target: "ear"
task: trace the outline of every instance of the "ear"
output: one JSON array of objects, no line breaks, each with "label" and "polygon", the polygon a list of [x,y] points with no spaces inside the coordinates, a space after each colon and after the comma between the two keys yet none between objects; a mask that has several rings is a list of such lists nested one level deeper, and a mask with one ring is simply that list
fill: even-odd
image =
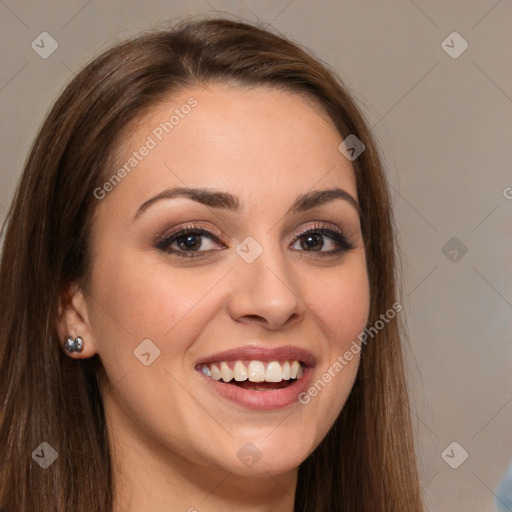
[{"label": "ear", "polygon": [[[76,284],[70,284],[63,289],[59,295],[58,310],[56,322],[56,326],[59,337],[59,341],[62,348],[68,356],[77,359],[83,359],[91,357],[97,353],[97,345],[93,330],[91,326],[86,299],[80,287]],[[68,335],[76,339],[79,335],[83,340],[83,350],[80,352],[74,352],[70,353],[63,348]]]}]

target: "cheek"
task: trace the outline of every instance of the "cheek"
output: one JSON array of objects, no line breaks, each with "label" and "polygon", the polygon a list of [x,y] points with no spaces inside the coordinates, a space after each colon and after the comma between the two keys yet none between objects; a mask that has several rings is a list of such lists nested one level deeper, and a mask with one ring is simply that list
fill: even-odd
[{"label": "cheek", "polygon": [[[218,280],[219,276],[188,269],[175,270],[165,263],[152,260],[143,264],[143,259],[137,252],[125,255],[112,256],[109,263],[95,269],[94,331],[97,338],[99,355],[106,374],[106,402],[114,422],[125,424],[127,415],[133,423],[164,444],[174,444],[168,440],[172,439],[186,447],[191,433],[200,421],[208,421],[202,409],[194,414],[188,413],[195,402],[187,391],[191,388],[186,382],[191,368],[186,368],[184,358],[189,347],[200,334],[204,325],[204,304],[208,303],[208,292]],[[142,354],[149,353],[149,364],[145,366]]]},{"label": "cheek", "polygon": [[200,301],[215,282],[213,276],[204,275],[191,269],[171,270],[165,262],[144,262],[144,258],[125,257],[118,259],[103,272],[104,276],[96,275],[98,294],[115,319],[128,331],[136,337],[149,337],[162,338],[177,325]]},{"label": "cheek", "polygon": [[[126,251],[110,257],[110,261],[95,270],[95,295],[94,328],[100,357],[111,381],[115,382],[128,372],[138,371],[142,369],[135,356],[144,340],[151,340],[160,352],[158,356],[158,367],[164,367],[180,374],[187,371],[187,354],[196,339],[200,337],[206,321],[217,311],[218,305],[216,285],[225,273],[225,268],[214,271],[207,266],[195,268],[179,268],[170,266],[164,259],[148,258],[146,253]],[[140,377],[148,380],[148,371]]]},{"label": "cheek", "polygon": [[308,305],[319,320],[318,324],[323,330],[327,339],[331,341],[331,349],[344,350],[364,329],[367,323],[369,312],[370,296],[368,276],[364,261],[355,261],[354,264],[341,267],[339,272],[331,274],[328,278],[319,280],[316,284],[312,282],[307,281],[306,287],[308,296]]},{"label": "cheek", "polygon": [[[357,374],[360,358],[359,342],[358,337],[364,330],[367,324],[370,304],[370,296],[369,283],[365,260],[360,255],[339,268],[339,272],[334,272],[324,279],[316,275],[317,287],[309,279],[315,278],[310,274],[305,280],[305,286],[308,291],[308,307],[312,312],[317,326],[321,329],[324,336],[322,355],[315,378],[300,401],[304,408],[303,414],[308,418],[316,418],[315,443],[323,438],[336,419],[348,398]],[[316,293],[311,292],[316,289]]]}]

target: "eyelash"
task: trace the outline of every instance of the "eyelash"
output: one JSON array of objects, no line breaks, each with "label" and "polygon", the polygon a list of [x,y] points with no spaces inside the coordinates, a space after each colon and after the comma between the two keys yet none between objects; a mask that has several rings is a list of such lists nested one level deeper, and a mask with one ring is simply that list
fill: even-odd
[{"label": "eyelash", "polygon": [[[211,252],[209,251],[182,251],[178,251],[169,248],[175,241],[187,235],[200,235],[205,236],[216,242],[220,242],[219,236],[208,230],[192,224],[184,227],[162,239],[156,244],[156,248],[164,252],[175,255],[182,258],[188,259],[201,258],[199,254]],[[356,246],[340,231],[327,228],[321,224],[316,224],[312,227],[302,232],[294,239],[294,243],[301,238],[310,234],[319,234],[328,236],[338,244],[338,249],[330,251],[318,251],[319,257],[332,257],[351,250]],[[312,252],[316,253],[317,251],[305,251],[306,252]]]}]

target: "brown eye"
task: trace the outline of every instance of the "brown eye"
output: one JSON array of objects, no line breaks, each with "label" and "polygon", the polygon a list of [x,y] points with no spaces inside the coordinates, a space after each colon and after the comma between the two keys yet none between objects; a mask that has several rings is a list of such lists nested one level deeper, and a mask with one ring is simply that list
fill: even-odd
[{"label": "brown eye", "polygon": [[[335,230],[323,227],[324,226],[317,226],[307,230],[299,235],[295,243],[300,242],[301,248],[307,252],[317,252],[324,256],[334,255],[349,251],[355,247],[353,243],[340,231]],[[323,250],[325,243],[323,238],[327,236],[330,240],[330,246],[335,245],[336,248],[329,250]]]},{"label": "brown eye", "polygon": [[[213,250],[219,250],[212,247],[205,249],[203,238],[208,239],[211,243],[216,242],[221,246],[218,236],[210,231],[200,227],[191,225],[178,230],[163,238],[156,244],[156,248],[166,253],[189,259],[200,257]],[[324,225],[317,225],[297,235],[294,244],[300,243],[300,250],[311,253],[318,253],[319,256],[334,256],[349,251],[355,247],[353,243],[340,231],[324,227]],[[324,251],[326,236],[328,240],[327,245],[335,247]]]},{"label": "brown eye", "polygon": [[[205,229],[197,227],[188,227],[179,230],[176,232],[161,240],[156,246],[160,250],[180,257],[189,258],[201,257],[203,254],[199,255],[193,253],[203,253],[214,249],[198,250],[205,245],[202,238],[205,237],[212,241],[218,241],[217,236]],[[176,244],[176,248],[172,248],[172,244]]]}]

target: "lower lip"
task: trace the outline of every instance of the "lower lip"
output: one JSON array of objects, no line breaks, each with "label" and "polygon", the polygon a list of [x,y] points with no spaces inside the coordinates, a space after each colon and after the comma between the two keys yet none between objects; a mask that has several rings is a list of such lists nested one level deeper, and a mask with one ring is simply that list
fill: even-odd
[{"label": "lower lip", "polygon": [[228,400],[251,410],[260,411],[267,411],[280,409],[291,406],[297,402],[299,395],[307,389],[312,376],[312,368],[308,367],[304,369],[303,376],[285,388],[265,391],[259,391],[247,390],[234,385],[218,381],[199,372],[208,385],[218,394],[222,397]]}]

